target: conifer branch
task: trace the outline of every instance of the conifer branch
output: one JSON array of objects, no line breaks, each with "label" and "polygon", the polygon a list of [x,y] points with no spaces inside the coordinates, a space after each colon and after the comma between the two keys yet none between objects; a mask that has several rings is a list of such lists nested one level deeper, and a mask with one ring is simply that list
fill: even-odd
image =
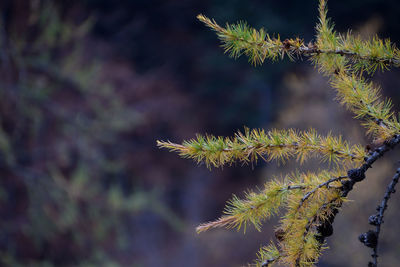
[{"label": "conifer branch", "polygon": [[332,58],[319,56],[313,59],[318,66],[321,72],[330,77],[330,83],[332,87],[336,89],[337,95],[337,99],[351,111],[355,114],[355,118],[364,119],[363,125],[367,128],[367,132],[379,140],[383,141],[388,139],[400,132],[400,127],[399,122],[392,111],[392,105],[390,100],[381,100],[380,88],[371,82],[367,82],[360,74],[350,73],[351,66],[342,58]]},{"label": "conifer branch", "polygon": [[353,65],[356,71],[365,71],[370,74],[372,74],[377,70],[383,71],[387,70],[391,67],[400,67],[400,50],[388,39],[384,40],[380,39],[376,36],[369,40],[364,41],[358,36],[354,36],[349,32],[345,35],[339,35],[339,40],[336,49],[343,51],[342,56],[346,56]]},{"label": "conifer branch", "polygon": [[[365,163],[358,168],[350,169],[347,173],[349,180],[345,180],[340,183],[342,183],[341,194],[341,198],[346,198],[347,196],[352,190],[355,184],[364,180],[366,171],[380,158],[388,151],[392,149],[400,143],[400,135],[397,135],[389,140],[385,141],[383,145],[375,149],[369,156],[365,158]],[[330,210],[330,215],[326,219],[324,225],[328,225],[330,229],[333,222],[338,212],[341,205],[340,203]],[[324,234],[324,231],[326,231],[326,227],[318,228],[318,234],[322,237],[319,244],[322,244],[326,236],[329,236],[331,233],[328,235]],[[370,236],[375,234],[375,232],[371,231],[366,233],[366,237]],[[395,177],[400,174],[396,173]]]},{"label": "conifer branch", "polygon": [[[338,187],[330,187],[329,184],[336,183],[348,177],[338,175],[332,172],[323,172],[318,174],[309,173],[288,175],[284,180],[291,182],[272,181],[267,183],[264,190],[260,193],[248,192],[246,198],[242,200],[234,196],[225,210],[226,215],[215,221],[200,225],[197,229],[198,233],[218,227],[224,227],[241,229],[242,225],[246,229],[247,223],[251,222],[259,230],[263,221],[273,215],[278,213],[280,206],[287,206],[288,212],[283,219],[281,228],[283,232],[279,238],[281,249],[283,250],[279,251],[279,257],[273,257],[268,253],[263,253],[259,252],[259,259],[258,263],[265,266],[279,260],[281,262],[289,264],[300,260],[306,266],[318,258],[322,247],[318,240],[318,227],[331,216],[331,211],[340,206],[343,201]],[[303,203],[313,196],[313,201],[308,202],[306,207],[303,208]],[[329,178],[333,176],[337,176],[334,178]]]},{"label": "conifer branch", "polygon": [[[367,83],[360,75],[350,74],[360,68],[354,67],[349,63],[349,59],[340,55],[330,55],[326,54],[321,56],[318,60],[322,58],[320,66],[325,69],[324,71],[330,74],[332,80],[332,84],[338,91],[338,96],[342,103],[347,105],[356,115],[356,117],[368,119],[370,123],[366,123],[369,131],[382,140],[383,145],[378,148],[367,157],[364,164],[358,168],[349,170],[348,173],[349,180],[342,181],[343,187],[342,186],[341,198],[346,197],[353,187],[355,183],[362,181],[365,177],[365,173],[377,159],[381,157],[389,150],[399,143],[398,129],[398,122],[390,111],[391,107],[390,101],[381,101],[378,89],[371,83]],[[342,204],[339,200],[334,206],[326,210],[330,212],[321,225],[317,229],[317,233],[320,237],[319,242],[322,246],[324,239],[332,233],[332,224],[337,213]],[[333,31],[333,27],[326,25],[320,27],[321,31],[320,36],[324,36],[325,40],[318,40],[323,43],[334,46],[338,38]],[[323,12],[321,21],[330,22],[326,18],[325,8],[322,8]],[[296,259],[296,263],[299,265],[300,256]],[[306,225],[307,233],[310,226]]]},{"label": "conifer branch", "polygon": [[355,114],[354,118],[363,119],[362,123],[367,129],[367,133],[370,134],[378,140],[383,141],[389,139],[394,135],[400,133],[399,121],[395,116],[392,110],[392,104],[390,100],[381,100],[380,88],[371,82],[367,82],[361,75],[354,74],[349,74],[350,66],[339,60],[335,61],[335,69],[333,72],[329,72],[330,66],[326,64],[326,59],[320,58],[318,63],[322,71],[329,74],[331,86],[336,89],[337,95],[337,99],[351,111]]},{"label": "conifer branch", "polygon": [[[302,132],[291,130],[273,130],[268,132],[246,129],[244,134],[239,132],[233,137],[198,136],[194,139],[179,144],[157,141],[158,146],[177,152],[183,157],[193,159],[199,163],[203,162],[209,167],[220,167],[238,162],[245,163],[254,163],[260,158],[268,161],[277,159],[283,161],[294,157],[301,163],[313,156],[322,160],[335,163],[338,171],[287,175],[282,183],[274,180],[267,183],[261,192],[248,192],[243,200],[235,196],[228,203],[223,216],[216,221],[203,224],[198,227],[196,231],[201,232],[218,227],[245,229],[250,222],[259,231],[263,221],[278,213],[281,206],[285,207],[286,213],[280,220],[280,226],[275,233],[279,247],[272,243],[260,249],[256,266],[269,266],[275,263],[286,264],[297,267],[314,266],[324,248],[325,238],[333,233],[332,224],[339,210],[356,183],[364,181],[366,171],[381,157],[400,143],[400,123],[393,113],[391,100],[382,100],[379,87],[364,78],[365,74],[373,75],[376,70],[383,71],[391,67],[400,67],[400,50],[388,40],[382,40],[377,37],[365,41],[349,32],[345,34],[336,33],[332,24],[327,16],[327,0],[319,0],[319,22],[316,27],[318,37],[314,43],[305,44],[300,38],[282,40],[278,37],[271,37],[264,29],[256,30],[242,22],[224,27],[219,26],[216,22],[202,15],[197,16],[199,20],[216,32],[226,52],[235,58],[245,54],[254,65],[262,64],[266,59],[276,60],[286,55],[291,59],[309,57],[324,75],[330,77],[330,83],[337,92],[337,99],[354,114],[355,118],[362,119],[367,131],[375,138],[374,143],[379,146],[368,153],[359,145],[351,146],[340,137],[327,136],[322,138],[313,130]],[[360,237],[366,245],[371,246],[374,250],[372,266],[377,266],[377,244],[384,213],[389,199],[400,177],[400,167],[386,192],[377,214],[370,217],[370,223],[377,227],[375,231],[369,231]],[[342,172],[347,169],[347,176]]]},{"label": "conifer branch", "polygon": [[[332,229],[329,219],[333,214],[332,212],[340,207],[344,200],[340,193],[340,188],[336,187],[330,187],[330,183],[335,183],[347,178],[347,176],[338,176],[340,177],[331,178],[319,184],[309,191],[306,191],[300,199],[293,199],[292,204],[288,204],[288,212],[283,220],[280,228],[284,234],[280,244],[286,256],[285,259],[287,264],[294,264],[296,266],[313,266],[313,263],[318,259],[322,249],[324,249],[323,244],[323,239],[327,236],[331,235]],[[305,207],[304,202],[312,197]],[[332,174],[325,173],[326,177]]]},{"label": "conifer branch", "polygon": [[[362,75],[362,69],[371,72],[376,69],[373,63],[368,66],[361,62],[352,64],[350,59],[340,55],[321,54],[313,57],[312,61],[318,66],[320,71],[329,77],[331,86],[336,89],[338,100],[355,114],[355,118],[364,119],[363,125],[367,127],[367,133],[371,134],[378,140],[382,142],[389,139],[394,135],[400,132],[399,122],[391,110],[392,105],[390,100],[381,100],[380,88],[375,85],[371,82],[367,82]],[[346,37],[337,34],[333,29],[332,25],[326,17],[326,1],[321,1],[320,10],[320,24],[317,25],[317,43],[319,47],[324,47],[330,49],[333,47],[352,47],[358,51],[365,50],[373,54],[373,59],[379,58],[387,55],[392,59],[400,54],[398,49],[387,40],[385,42],[377,38],[369,42],[364,42],[348,33]]]},{"label": "conifer branch", "polygon": [[383,222],[384,213],[387,208],[387,204],[392,194],[396,192],[395,187],[399,181],[400,177],[400,168],[398,168],[390,183],[387,188],[383,199],[377,209],[378,213],[370,216],[369,221],[370,224],[376,226],[375,231],[371,231],[371,230],[366,233],[362,234],[359,238],[361,242],[362,242],[367,246],[373,248],[373,254],[371,255],[373,260],[368,266],[373,267],[377,267],[378,263],[377,259],[379,254],[377,253],[381,226]]},{"label": "conifer branch", "polygon": [[[292,194],[288,197],[286,205],[289,211],[281,221],[282,225],[280,227],[282,233],[279,234],[279,241],[282,249],[279,260],[281,263],[298,266],[313,266],[320,254],[325,238],[331,235],[333,231],[332,224],[344,200],[352,189],[355,183],[362,181],[365,177],[365,172],[372,167],[373,163],[394,147],[400,143],[400,136],[396,135],[372,152],[365,159],[365,163],[358,168],[351,169],[347,172],[347,176],[340,176],[326,180],[313,187],[319,189],[309,191],[306,193],[300,191],[301,194]],[[327,188],[317,195],[314,194],[331,183],[341,181],[342,187],[329,190]],[[312,197],[313,195],[313,199],[309,201],[307,208],[299,204]],[[334,174],[325,173],[327,176],[334,177]],[[314,193],[308,194],[310,192]]]},{"label": "conifer branch", "polygon": [[[331,235],[331,230],[322,232],[321,229],[328,229],[324,225],[328,225],[332,228],[328,222],[333,210],[340,207],[344,200],[340,195],[337,190],[330,190],[327,195],[320,199],[313,200],[310,206],[298,213],[298,220],[302,221],[301,228],[294,224],[287,231],[287,237],[282,242],[288,254],[286,263],[290,265],[295,265],[296,267],[305,266],[313,266],[320,256],[323,249],[325,249],[323,239],[327,236]],[[325,191],[321,193],[327,193]]]},{"label": "conifer branch", "polygon": [[295,265],[296,267],[312,265],[313,266],[321,254],[321,250],[326,249],[323,246],[325,238],[333,234],[333,230],[332,223],[329,219],[336,215],[344,200],[339,194],[320,206],[320,207],[314,215],[308,222],[305,228],[303,235],[303,240],[300,244],[304,250],[305,242],[306,237],[312,234],[315,239],[316,243],[314,249],[317,252],[313,255],[309,256],[307,262],[302,261],[303,254],[299,254],[295,260]]},{"label": "conifer branch", "polygon": [[285,183],[275,180],[266,183],[263,190],[259,193],[251,192],[246,193],[245,199],[240,199],[234,195],[224,210],[225,215],[216,221],[206,223],[197,227],[197,232],[200,233],[211,229],[220,227],[235,228],[239,230],[243,227],[245,232],[246,231],[248,223],[252,223],[256,229],[260,231],[261,223],[266,219],[276,214],[281,206],[285,203],[288,195],[294,191],[303,190],[310,187],[309,178],[305,175],[301,176],[295,175],[287,176],[285,180],[289,180],[290,182]]},{"label": "conifer branch", "polygon": [[221,40],[225,53],[230,53],[231,57],[236,58],[244,54],[249,57],[249,61],[255,65],[262,64],[267,59],[276,60],[284,57],[285,54],[292,58],[294,54],[299,54],[295,47],[299,48],[304,45],[301,39],[289,40],[294,45],[285,50],[285,44],[281,41],[279,35],[277,38],[268,36],[270,35],[263,29],[257,30],[250,27],[245,23],[241,22],[231,25],[227,24],[225,29],[218,25],[215,21],[208,18],[201,14],[196,17],[207,26],[216,32],[219,39]]},{"label": "conifer branch", "polygon": [[[286,54],[292,60],[306,56],[314,56],[322,54],[331,55],[339,55],[348,57],[355,65],[360,70],[365,70],[372,74],[376,69],[385,70],[392,66],[396,67],[400,67],[400,51],[388,40],[383,41],[376,37],[369,41],[362,41],[360,37],[354,37],[349,32],[346,36],[339,35],[338,40],[335,45],[329,45],[319,42],[306,44],[302,39],[298,38],[281,40],[279,34],[277,38],[271,36],[263,29],[257,30],[248,26],[246,23],[242,22],[235,24],[227,24],[225,29],[212,20],[201,14],[196,17],[206,25],[216,32],[226,53],[229,53],[231,57],[236,58],[244,54],[249,57],[249,61],[255,65],[263,64],[266,59],[274,60],[283,59]],[[332,32],[329,24],[327,28],[317,28],[319,31]],[[325,17],[320,23],[327,23],[330,21]]]},{"label": "conifer branch", "polygon": [[335,137],[330,134],[325,137],[320,136],[313,130],[298,132],[294,130],[274,130],[267,132],[263,130],[254,130],[250,131],[246,129],[245,133],[237,133],[233,138],[225,137],[204,136],[198,135],[196,139],[186,141],[181,145],[168,142],[157,141],[157,146],[178,152],[181,157],[185,158],[194,159],[197,163],[204,162],[209,167],[221,167],[225,165],[230,165],[237,161],[244,163],[255,163],[260,157],[266,161],[277,160],[285,161],[287,159],[295,157],[301,164],[311,156],[320,158],[321,160],[348,166],[356,166],[361,163],[366,155],[365,149],[358,145],[351,146],[340,137]]},{"label": "conifer branch", "polygon": [[[327,0],[320,0],[319,5],[319,22],[316,27],[317,33],[317,40],[313,46],[321,50],[312,56],[319,55],[325,56],[328,60],[325,62],[325,69],[330,69],[330,73],[334,73],[338,70],[336,64],[346,62],[351,62],[355,68],[355,70],[363,71],[364,70],[371,74],[377,69],[384,70],[392,66],[396,67],[400,67],[400,51],[395,45],[391,43],[389,39],[383,41],[377,37],[377,36],[368,41],[364,41],[358,36],[352,35],[350,31],[345,35],[337,34],[334,30],[333,24],[327,16]],[[337,55],[344,56],[342,57],[334,57]],[[329,64],[332,68],[326,68]],[[316,60],[314,57],[312,60]]]},{"label": "conifer branch", "polygon": [[[227,25],[225,29],[213,21],[200,14],[198,19],[214,30],[222,42],[226,52],[230,53],[232,57],[238,57],[243,54],[247,55],[253,64],[261,64],[266,59],[276,60],[287,55],[292,59],[303,56],[309,56],[323,73],[331,77],[331,84],[338,92],[338,97],[342,104],[346,105],[357,117],[366,119],[365,125],[371,134],[380,139],[385,140],[394,134],[400,132],[400,125],[391,109],[391,102],[387,100],[382,101],[380,96],[378,87],[362,78],[361,74],[355,74],[364,72],[373,73],[378,69],[383,70],[387,69],[391,66],[400,67],[400,51],[388,40],[382,40],[376,37],[369,41],[363,41],[360,37],[352,36],[349,31],[346,35],[337,34],[333,29],[332,25],[327,17],[326,1],[320,1],[320,22],[317,26],[317,42],[306,44],[299,38],[280,41],[280,37],[272,39],[262,28],[259,32],[243,23],[239,23],[235,25]],[[351,69],[353,74],[349,74]]]},{"label": "conifer branch", "polygon": [[[350,31],[345,35],[337,34],[334,30],[333,24],[327,16],[327,0],[320,0],[319,5],[319,22],[316,27],[317,33],[317,40],[314,46],[325,52],[316,54],[324,56],[329,59],[325,63],[325,67],[331,65],[330,72],[332,73],[337,70],[336,63],[351,62],[354,64],[356,70],[365,70],[370,73],[372,73],[377,69],[385,70],[391,66],[398,67],[400,66],[400,50],[393,44],[388,39],[383,41],[376,36],[372,40],[364,41],[358,36],[353,36]],[[339,55],[344,57],[335,57],[335,55]]]},{"label": "conifer branch", "polygon": [[305,195],[297,208],[298,211],[301,205],[313,194],[320,188],[325,187],[328,189],[330,184],[346,178],[345,176],[340,176],[336,178],[328,179],[337,173],[330,172],[323,172],[318,174],[310,173],[297,174],[287,175],[284,180],[290,182],[282,182],[275,180],[266,183],[263,190],[259,193],[251,192],[247,193],[245,199],[239,199],[236,195],[229,201],[224,213],[226,215],[215,221],[206,223],[197,227],[197,232],[202,232],[219,227],[236,228],[239,230],[242,226],[246,232],[247,225],[250,221],[258,231],[263,221],[276,214],[281,206],[287,204],[288,197],[292,195],[301,196]]},{"label": "conifer branch", "polygon": [[[367,51],[362,53],[356,52],[359,48],[354,48],[349,46],[352,45],[354,46],[359,42],[363,44],[358,44],[361,47],[365,48],[371,42],[363,42],[352,36],[349,36],[348,40],[345,41],[342,45],[338,45],[335,49],[319,49],[316,44],[310,43],[306,46],[300,48],[299,51],[301,55],[310,56],[317,56],[322,54],[327,55],[338,55],[347,57],[354,65],[359,71],[365,70],[369,73],[373,73],[378,69],[382,71],[387,70],[390,66],[399,67],[400,65],[400,57],[396,57],[389,55],[385,55],[391,52],[380,52],[379,55],[381,56],[373,55],[377,52]],[[381,39],[373,39],[372,42],[383,43]],[[396,49],[394,53],[395,54],[400,53]],[[392,46],[389,40],[384,42],[388,42]],[[369,50],[373,50],[372,46]]]}]

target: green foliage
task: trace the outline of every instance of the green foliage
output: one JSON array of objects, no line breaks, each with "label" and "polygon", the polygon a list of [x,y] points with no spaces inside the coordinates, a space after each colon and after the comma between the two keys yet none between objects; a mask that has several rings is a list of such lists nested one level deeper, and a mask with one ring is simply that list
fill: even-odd
[{"label": "green foliage", "polygon": [[334,48],[338,51],[344,51],[347,53],[321,53],[314,55],[311,59],[319,69],[319,70],[330,78],[330,83],[337,91],[337,98],[350,110],[354,113],[356,118],[364,119],[363,125],[367,127],[367,132],[371,134],[377,139],[384,141],[400,131],[400,125],[395,115],[391,110],[392,106],[390,100],[381,100],[380,91],[379,87],[368,81],[363,76],[364,69],[371,74],[379,67],[381,69],[387,69],[390,65],[398,66],[399,51],[389,40],[383,41],[376,37],[369,41],[361,41],[359,37],[354,37],[349,33],[345,36],[335,33],[326,16],[326,10],[325,1],[321,1],[320,8],[320,23],[317,27],[317,39],[316,44],[321,51]]},{"label": "green foliage", "polygon": [[[347,169],[362,167],[370,154],[360,145],[351,146],[340,137],[327,136],[323,138],[313,130],[302,132],[294,130],[245,130],[244,134],[239,132],[233,137],[198,136],[180,145],[169,142],[158,142],[158,146],[177,152],[182,157],[205,163],[207,167],[221,167],[235,162],[246,163],[255,163],[260,157],[266,161],[277,160],[283,161],[294,157],[301,163],[313,156],[335,164],[330,165],[331,170],[325,170],[318,173],[297,173],[267,182],[261,192],[247,192],[243,200],[234,195],[228,203],[223,216],[218,220],[200,225],[196,231],[201,232],[218,227],[245,229],[251,223],[259,231],[263,222],[284,210],[279,227],[275,233],[278,245],[272,244],[260,249],[255,266],[268,266],[278,263],[293,266],[314,266],[325,247],[323,229],[329,224],[346,199],[345,186],[352,178],[347,176]],[[235,58],[245,54],[254,65],[263,63],[267,59],[276,60],[286,55],[291,59],[304,56],[309,58],[323,74],[329,77],[331,86],[336,89],[337,99],[353,113],[355,118],[361,119],[367,131],[378,144],[387,142],[400,133],[400,124],[392,109],[391,100],[382,100],[379,87],[369,81],[365,76],[374,74],[377,69],[381,71],[400,66],[400,51],[388,40],[384,41],[376,37],[366,41],[357,36],[352,35],[350,31],[343,35],[335,32],[333,25],[327,17],[326,0],[319,0],[319,21],[316,27],[316,41],[305,44],[300,38],[281,40],[279,36],[274,39],[262,29],[257,31],[242,22],[232,25],[227,24],[224,29],[214,21],[199,14],[198,19],[216,32],[225,51]]]},{"label": "green foliage", "polygon": [[240,22],[236,24],[232,25],[227,24],[225,29],[217,24],[214,20],[211,20],[203,15],[198,15],[197,17],[200,21],[204,22],[207,26],[216,31],[219,38],[222,42],[222,46],[227,54],[228,52],[232,58],[237,58],[243,54],[249,57],[250,62],[255,65],[262,64],[266,59],[275,60],[282,58],[286,55],[291,59],[295,54],[299,54],[299,49],[303,46],[303,42],[299,39],[291,40],[289,41],[292,45],[291,49],[281,49],[284,44],[281,40],[279,36],[276,38],[272,37],[263,29],[257,30],[248,26],[245,22]]},{"label": "green foliage", "polygon": [[365,150],[360,146],[351,146],[340,137],[335,137],[329,134],[328,136],[322,137],[312,130],[301,132],[294,130],[274,130],[267,132],[263,130],[251,130],[246,129],[244,134],[239,132],[233,138],[225,137],[217,137],[210,135],[204,136],[198,135],[196,139],[186,141],[181,145],[168,142],[158,142],[159,147],[166,148],[179,153],[182,157],[193,159],[198,163],[205,162],[208,167],[221,167],[225,165],[230,165],[237,161],[244,163],[255,163],[260,157],[266,161],[279,160],[283,162],[287,159],[294,157],[301,163],[313,156],[321,158],[322,161],[327,161],[331,163],[349,165],[362,162],[366,154]]},{"label": "green foliage", "polygon": [[[291,200],[300,198],[308,192],[315,197],[314,193],[312,189],[319,186],[322,183],[327,183],[323,185],[328,189],[331,189],[338,185],[332,185],[342,179],[346,179],[346,176],[341,176],[337,173],[322,172],[317,174],[311,173],[306,173],[302,174],[298,173],[288,175],[283,179],[275,179],[265,184],[264,189],[260,192],[247,192],[245,199],[239,199],[236,195],[229,201],[224,213],[226,215],[214,222],[208,223],[201,225],[196,229],[199,233],[213,228],[225,226],[224,227],[241,229],[243,227],[245,232],[248,223],[252,223],[259,231],[263,222],[272,216],[278,214],[280,206],[288,206]],[[331,191],[321,192],[325,190],[318,190],[318,193],[328,193]],[[330,179],[336,176],[339,177],[331,181]],[[294,204],[300,204],[297,202],[291,202]]]}]

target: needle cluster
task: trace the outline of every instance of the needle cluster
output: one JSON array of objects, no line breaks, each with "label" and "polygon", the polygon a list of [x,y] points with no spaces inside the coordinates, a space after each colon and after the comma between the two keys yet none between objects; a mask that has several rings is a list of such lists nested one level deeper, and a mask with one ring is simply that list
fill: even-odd
[{"label": "needle cluster", "polygon": [[343,140],[342,136],[336,137],[330,134],[326,136],[320,136],[315,130],[303,131],[302,132],[291,129],[287,130],[272,130],[267,132],[255,129],[253,130],[245,129],[244,133],[239,132],[233,137],[217,137],[210,135],[203,136],[198,134],[196,139],[192,139],[179,144],[158,141],[157,146],[178,152],[181,157],[193,159],[199,163],[204,163],[209,167],[221,167],[225,165],[230,165],[236,162],[247,163],[255,163],[260,158],[266,161],[278,160],[283,162],[288,159],[293,158],[302,163],[310,157],[320,158],[322,161],[347,166],[362,162],[367,154],[364,148],[359,145],[350,146],[348,142]]}]

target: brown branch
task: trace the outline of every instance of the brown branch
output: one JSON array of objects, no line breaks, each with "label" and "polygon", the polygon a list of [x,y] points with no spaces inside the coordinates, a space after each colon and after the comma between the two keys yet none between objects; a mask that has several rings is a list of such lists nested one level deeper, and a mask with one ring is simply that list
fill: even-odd
[{"label": "brown branch", "polygon": [[[388,151],[392,149],[398,144],[400,143],[400,135],[395,135],[393,138],[387,141],[381,146],[376,149],[370,153],[369,157],[365,158],[365,163],[358,168],[349,170],[345,181],[342,181],[341,194],[342,197],[346,197],[353,188],[356,183],[360,182],[365,179],[365,172],[370,168],[375,161],[381,157]],[[318,242],[322,245],[326,237],[332,235],[333,231],[332,225],[341,205],[339,205],[333,209],[327,220],[317,227]],[[301,199],[299,207],[317,190],[335,178],[333,178],[320,185],[308,193]],[[394,177],[392,182],[389,186],[391,189],[396,184],[400,176],[400,173],[396,173],[395,177]],[[307,234],[312,224],[312,222],[316,220],[316,217],[313,217],[307,225],[305,231],[305,235]],[[393,194],[393,189],[389,191]],[[382,210],[382,218],[383,214],[384,210]],[[365,234],[368,235],[371,231]],[[340,177],[335,179],[339,180]],[[375,252],[372,256],[374,257]],[[325,206],[324,204],[321,208]]]},{"label": "brown branch", "polygon": [[344,179],[348,178],[348,176],[342,176],[338,177],[332,178],[325,182],[321,184],[320,184],[312,190],[306,193],[301,200],[298,209],[299,209],[307,199],[319,189],[326,186],[328,188],[330,183],[337,182],[335,181],[340,181]]},{"label": "brown branch", "polygon": [[388,186],[383,199],[381,203],[377,209],[378,213],[370,216],[369,221],[370,224],[376,226],[375,232],[371,230],[366,233],[361,234],[359,237],[360,241],[369,247],[373,248],[373,255],[372,253],[373,262],[370,262],[368,266],[377,267],[378,263],[377,264],[378,253],[377,255],[378,244],[381,226],[383,222],[384,213],[387,208],[387,204],[391,196],[391,194],[395,193],[395,187],[399,181],[400,177],[400,168],[398,168],[389,185]]},{"label": "brown branch", "polygon": [[[395,135],[392,139],[388,140],[381,146],[377,148],[372,152],[371,152],[369,156],[365,158],[365,163],[358,168],[349,170],[348,175],[349,180],[342,181],[341,196],[346,197],[351,191],[356,183],[360,182],[365,179],[365,174],[368,169],[372,167],[373,163],[384,155],[388,151],[392,149],[400,143],[400,135]],[[331,216],[323,223],[327,225],[332,225],[337,214],[338,214],[340,206],[333,209]],[[323,228],[320,229],[317,229],[320,237],[320,244],[324,243],[325,237],[331,236],[323,233]]]}]

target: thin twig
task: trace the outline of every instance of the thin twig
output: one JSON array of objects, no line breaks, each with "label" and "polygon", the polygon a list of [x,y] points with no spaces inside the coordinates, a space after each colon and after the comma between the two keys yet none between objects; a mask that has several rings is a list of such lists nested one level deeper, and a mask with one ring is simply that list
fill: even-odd
[{"label": "thin twig", "polygon": [[344,179],[348,178],[348,176],[342,176],[338,177],[332,178],[325,182],[321,184],[320,184],[312,190],[306,193],[303,197],[300,202],[299,207],[300,208],[305,201],[313,194],[319,189],[326,186],[328,189],[329,184],[334,182],[343,180]]},{"label": "thin twig", "polygon": [[384,221],[383,222],[384,213],[387,208],[387,204],[391,196],[391,194],[395,193],[395,187],[397,184],[400,178],[400,168],[398,168],[390,183],[387,188],[383,199],[381,203],[377,208],[378,214],[372,215],[369,219],[369,223],[376,226],[375,233],[375,237],[374,237],[376,241],[373,244],[373,254],[371,255],[373,259],[372,265],[373,267],[377,267],[377,263],[378,253],[377,255],[378,244],[381,226]]}]

